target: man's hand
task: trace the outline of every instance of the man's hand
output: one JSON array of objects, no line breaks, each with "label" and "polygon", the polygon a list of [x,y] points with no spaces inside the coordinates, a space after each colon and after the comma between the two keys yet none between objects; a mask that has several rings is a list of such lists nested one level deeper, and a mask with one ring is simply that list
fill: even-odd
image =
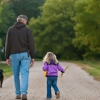
[{"label": "man's hand", "polygon": [[10,67],[11,63],[10,59],[7,59],[6,61],[7,65],[9,65]]},{"label": "man's hand", "polygon": [[31,59],[30,65],[31,67],[34,63],[34,59]]}]

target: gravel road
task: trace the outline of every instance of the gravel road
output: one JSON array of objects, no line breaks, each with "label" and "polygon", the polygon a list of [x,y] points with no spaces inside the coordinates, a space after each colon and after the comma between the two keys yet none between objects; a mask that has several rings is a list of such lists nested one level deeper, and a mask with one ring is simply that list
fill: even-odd
[{"label": "gravel road", "polygon": [[[70,67],[67,69],[65,74],[61,77],[61,73],[59,72],[58,82],[58,86],[60,90],[61,94],[61,98],[58,100],[100,100],[100,82],[94,80],[92,76],[91,76],[86,72],[76,65],[72,63],[65,62],[61,62],[61,64],[63,67],[64,69],[67,65],[68,66]],[[46,77],[43,76],[42,65],[43,65],[42,62],[35,62],[34,66],[31,69],[30,67],[29,86],[28,95],[28,100],[45,100],[46,94]],[[11,76],[11,77],[5,80],[3,84],[3,88],[0,88],[0,100],[15,100],[15,96],[14,89],[13,76]],[[54,92],[52,89],[53,96],[52,100],[56,100],[55,97]]]}]

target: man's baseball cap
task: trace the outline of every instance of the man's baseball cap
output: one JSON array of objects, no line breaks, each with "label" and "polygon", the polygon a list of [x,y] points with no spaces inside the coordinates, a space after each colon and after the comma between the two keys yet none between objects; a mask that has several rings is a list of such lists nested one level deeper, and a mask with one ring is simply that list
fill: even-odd
[{"label": "man's baseball cap", "polygon": [[27,16],[22,14],[23,15],[19,15],[18,18],[21,18],[26,20],[27,21],[27,25],[28,23],[29,25],[28,18]]}]

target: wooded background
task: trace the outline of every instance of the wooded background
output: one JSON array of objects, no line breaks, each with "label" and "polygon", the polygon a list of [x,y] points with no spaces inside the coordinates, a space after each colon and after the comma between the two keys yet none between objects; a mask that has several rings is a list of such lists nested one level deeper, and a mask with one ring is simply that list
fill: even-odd
[{"label": "wooded background", "polygon": [[0,0],[0,60],[5,60],[5,52],[4,52],[6,33],[8,28],[13,25],[16,20],[18,15],[23,14],[27,15],[29,19],[29,23],[31,23],[27,26],[30,27],[33,32],[35,41],[35,57],[38,58],[43,58],[43,56],[47,53],[45,52],[51,51],[55,53],[59,59],[70,60],[76,60],[81,59],[81,60],[85,59],[89,60],[93,59],[98,60],[100,59],[100,0]]}]

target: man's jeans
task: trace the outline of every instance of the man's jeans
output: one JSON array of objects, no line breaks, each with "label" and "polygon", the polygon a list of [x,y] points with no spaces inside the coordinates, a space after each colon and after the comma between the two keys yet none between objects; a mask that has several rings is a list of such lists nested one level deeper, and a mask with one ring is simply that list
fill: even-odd
[{"label": "man's jeans", "polygon": [[[30,55],[29,57],[27,52],[22,52],[24,53],[11,54],[10,57],[12,69],[14,76],[15,89],[17,89],[15,91],[16,95],[27,94],[28,87],[28,83],[29,79],[28,81],[29,74],[30,60],[31,60]],[[21,75],[21,81],[20,78],[20,73]]]},{"label": "man's jeans", "polygon": [[52,86],[55,92],[55,93],[59,91],[58,87],[57,86],[57,77],[54,77],[50,76],[48,77],[47,78],[47,98],[52,98],[51,87]]}]

